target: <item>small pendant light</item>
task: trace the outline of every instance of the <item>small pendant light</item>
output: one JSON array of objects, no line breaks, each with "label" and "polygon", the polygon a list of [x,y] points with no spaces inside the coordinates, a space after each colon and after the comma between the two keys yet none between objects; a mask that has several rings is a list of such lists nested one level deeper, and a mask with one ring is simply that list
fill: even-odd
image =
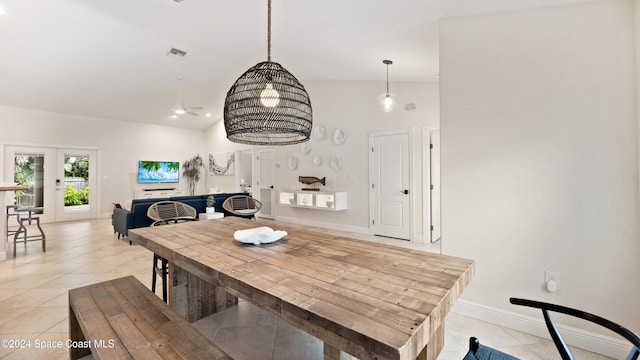
[{"label": "small pendant light", "polygon": [[224,122],[227,138],[232,142],[255,145],[285,145],[301,143],[309,140],[312,127],[312,110],[309,97],[304,87],[295,77],[279,64],[271,61],[271,0],[268,0],[268,44],[267,61],[259,63],[248,70],[238,78],[227,94],[224,107]]},{"label": "small pendant light", "polygon": [[175,107],[174,107],[172,111],[173,111],[174,115],[184,115],[187,111],[182,100],[182,88],[181,84],[182,82],[182,78],[183,77],[179,76],[175,79],[177,79],[178,85],[178,98],[179,100]]},{"label": "small pendant light", "polygon": [[397,107],[398,102],[397,100],[398,96],[395,94],[389,92],[389,74],[388,70],[390,65],[394,63],[390,60],[383,60],[383,62],[386,66],[387,77],[386,78],[386,92],[379,96],[378,99],[379,105],[381,110],[385,112],[390,112]]}]

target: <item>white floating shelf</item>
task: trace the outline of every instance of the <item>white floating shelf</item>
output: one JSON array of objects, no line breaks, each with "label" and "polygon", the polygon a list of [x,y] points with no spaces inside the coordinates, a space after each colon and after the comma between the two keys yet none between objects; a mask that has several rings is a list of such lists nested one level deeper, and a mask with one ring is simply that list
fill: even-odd
[{"label": "white floating shelf", "polygon": [[279,196],[279,204],[285,206],[334,211],[338,211],[347,209],[347,192],[332,192],[310,191],[294,191],[280,191]]}]

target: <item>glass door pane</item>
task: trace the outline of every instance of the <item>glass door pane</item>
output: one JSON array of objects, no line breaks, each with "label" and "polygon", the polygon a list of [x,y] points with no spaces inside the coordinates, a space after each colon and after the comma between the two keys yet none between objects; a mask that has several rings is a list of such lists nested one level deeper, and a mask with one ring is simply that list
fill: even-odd
[{"label": "glass door pane", "polygon": [[77,156],[65,155],[63,167],[64,169],[64,212],[85,212],[89,210],[89,156]]},{"label": "glass door pane", "polygon": [[[18,191],[14,192],[12,197],[8,196],[5,197],[5,205],[14,205],[34,207],[43,207],[43,210],[38,212],[41,222],[55,222],[55,193],[53,185],[55,174],[56,150],[51,148],[43,148],[24,146],[5,146],[5,180],[12,181],[29,188],[27,191]],[[9,225],[18,225],[13,216]]]},{"label": "glass door pane", "polygon": [[97,150],[73,149],[57,149],[57,156],[56,199],[56,221],[65,221],[97,218],[96,175],[96,164]]},{"label": "glass door pane", "polygon": [[14,182],[22,186],[28,187],[28,190],[22,190],[14,192],[14,204],[19,206],[40,207],[44,207],[44,169],[45,155],[40,153],[16,153],[14,157]]}]

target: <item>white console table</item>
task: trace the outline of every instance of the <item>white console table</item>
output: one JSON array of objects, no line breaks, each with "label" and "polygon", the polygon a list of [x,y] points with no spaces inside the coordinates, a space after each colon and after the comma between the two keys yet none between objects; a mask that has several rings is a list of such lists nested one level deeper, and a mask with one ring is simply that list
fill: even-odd
[{"label": "white console table", "polygon": [[186,191],[178,189],[173,190],[142,190],[134,192],[134,199],[143,199],[158,198],[162,198],[178,196],[185,196],[187,195]]},{"label": "white console table", "polygon": [[3,240],[0,241],[0,261],[4,261],[10,257],[8,255],[10,252],[8,248],[10,243],[9,243],[7,235],[7,226],[8,228],[6,213],[5,201],[4,197],[6,192],[9,192],[21,190],[28,190],[28,188],[23,186],[11,185],[0,185],[0,199],[2,199],[3,214],[0,223],[2,224],[1,228],[3,232],[2,237]]}]

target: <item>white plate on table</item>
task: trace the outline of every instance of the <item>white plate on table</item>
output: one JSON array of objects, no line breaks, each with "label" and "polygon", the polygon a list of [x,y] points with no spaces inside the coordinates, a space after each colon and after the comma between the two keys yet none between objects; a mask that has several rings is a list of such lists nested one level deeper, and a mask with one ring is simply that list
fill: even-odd
[{"label": "white plate on table", "polygon": [[273,230],[272,228],[264,226],[266,227],[260,227],[242,230],[239,230],[234,233],[234,239],[242,243],[258,245],[272,243],[279,240],[288,234],[287,232],[279,230]]}]

